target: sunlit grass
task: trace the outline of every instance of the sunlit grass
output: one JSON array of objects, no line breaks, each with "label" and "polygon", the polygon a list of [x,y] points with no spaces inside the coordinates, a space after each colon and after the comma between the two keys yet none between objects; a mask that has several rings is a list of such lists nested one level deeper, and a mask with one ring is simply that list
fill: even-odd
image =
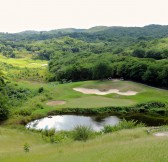
[{"label": "sunlit grass", "polygon": [[42,60],[33,60],[29,58],[7,58],[1,55],[0,56],[0,62],[2,62],[10,64],[14,66],[23,67],[33,68],[37,68],[44,67],[48,65],[48,61]]},{"label": "sunlit grass", "polygon": [[[84,142],[75,142],[71,141],[63,143],[55,144],[45,143],[39,135],[35,133],[31,132],[19,131],[15,129],[0,128],[0,161],[7,162],[25,162],[29,161],[34,162],[40,161],[47,162],[83,162],[91,162],[95,161],[108,162],[142,162],[146,161],[161,162],[168,161],[167,148],[168,150],[168,142],[167,137],[156,137],[151,134],[149,136],[146,132],[146,128],[139,128],[128,130],[122,130],[118,132],[108,134],[99,136],[97,138]],[[25,154],[23,147],[26,141],[30,146],[30,152]]]}]

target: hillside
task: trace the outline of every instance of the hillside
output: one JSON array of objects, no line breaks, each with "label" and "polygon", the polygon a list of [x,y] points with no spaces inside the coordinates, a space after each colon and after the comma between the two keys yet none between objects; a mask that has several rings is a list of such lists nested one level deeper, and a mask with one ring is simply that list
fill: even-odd
[{"label": "hillside", "polygon": [[[0,144],[0,161],[8,162],[41,161],[66,161],[70,162],[79,161],[101,161],[108,162],[133,161],[137,162],[146,161],[167,161],[167,137],[168,127],[163,125],[168,125],[168,26],[153,25],[142,27],[114,27],[98,26],[88,29],[81,29],[69,28],[46,31],[26,31],[14,34],[0,33]],[[69,128],[70,123],[74,127],[72,130],[62,130],[60,126],[65,124],[68,123],[65,127]],[[36,126],[45,119],[42,130],[36,130]],[[64,116],[73,117],[73,120],[69,122]],[[97,125],[101,126],[99,131],[96,131]],[[161,133],[162,137],[155,136],[157,133]],[[80,120],[87,124],[82,126]],[[90,122],[94,123],[92,128]],[[32,124],[34,127],[27,127]],[[58,121],[54,121],[56,116]],[[81,118],[78,122],[76,118]],[[53,127],[48,127],[50,123]],[[56,123],[60,123],[57,128]]]},{"label": "hillside", "polygon": [[112,39],[118,39],[122,40],[120,38],[131,41],[146,40],[151,40],[149,39],[168,37],[168,26],[154,25],[147,25],[149,26],[139,27],[118,27],[120,26],[109,27],[101,26],[95,27],[88,29],[76,29],[74,28],[60,29],[49,31],[40,31],[42,32],[34,31],[27,31],[13,34],[3,33],[0,34],[0,40],[10,40],[14,41],[27,40],[43,40],[65,36],[69,36],[71,37],[89,41],[111,41],[109,42],[115,41]]}]

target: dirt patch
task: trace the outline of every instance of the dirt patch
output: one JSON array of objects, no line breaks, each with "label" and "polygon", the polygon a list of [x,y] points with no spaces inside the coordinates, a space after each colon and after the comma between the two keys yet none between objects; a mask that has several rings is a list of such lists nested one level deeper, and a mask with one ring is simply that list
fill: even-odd
[{"label": "dirt patch", "polygon": [[86,94],[94,94],[101,95],[105,95],[113,93],[117,93],[116,94],[128,96],[135,95],[138,93],[134,91],[130,91],[130,90],[125,92],[121,92],[117,89],[112,89],[105,91],[101,91],[97,89],[93,89],[83,88],[73,88],[73,90]]},{"label": "dirt patch", "polygon": [[66,103],[67,102],[63,101],[49,101],[49,102],[45,104],[49,106],[62,105]]},{"label": "dirt patch", "polygon": [[157,132],[159,133],[155,133],[154,136],[160,137],[167,136],[168,138],[168,132]]}]

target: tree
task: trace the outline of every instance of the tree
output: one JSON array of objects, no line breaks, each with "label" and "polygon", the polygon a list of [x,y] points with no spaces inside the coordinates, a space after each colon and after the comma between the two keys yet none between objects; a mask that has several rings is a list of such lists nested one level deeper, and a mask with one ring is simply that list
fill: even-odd
[{"label": "tree", "polygon": [[168,87],[168,65],[165,65],[163,68],[163,69],[160,74],[160,79],[162,80],[162,84],[167,87]]},{"label": "tree", "polygon": [[8,97],[6,97],[0,93],[0,121],[6,120],[8,118],[9,114],[9,110],[7,106],[8,101],[7,98]]},{"label": "tree", "polygon": [[160,69],[161,69],[159,65],[153,64],[149,64],[149,65],[143,76],[142,75],[142,80],[147,83],[153,84],[153,85],[157,84],[161,84],[161,82],[159,80],[159,73]]},{"label": "tree", "polygon": [[145,56],[145,51],[143,49],[139,48],[137,49],[135,49],[132,54],[134,57],[144,58]]},{"label": "tree", "polygon": [[110,76],[111,74],[111,69],[109,63],[106,61],[101,61],[97,62],[93,68],[93,79],[101,79],[101,80],[106,78]]}]

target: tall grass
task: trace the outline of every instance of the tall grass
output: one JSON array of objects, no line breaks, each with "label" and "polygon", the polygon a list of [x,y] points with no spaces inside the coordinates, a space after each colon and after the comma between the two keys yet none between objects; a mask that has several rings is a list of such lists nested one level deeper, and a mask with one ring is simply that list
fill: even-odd
[{"label": "tall grass", "polygon": [[109,125],[105,125],[102,131],[105,133],[108,133],[118,131],[124,129],[130,129],[138,127],[143,127],[146,125],[142,123],[137,123],[137,121],[133,120],[128,121],[124,119],[121,121],[120,121],[118,125],[113,126]]},{"label": "tall grass", "polygon": [[[167,162],[168,160],[167,149],[168,151],[168,142],[167,137],[156,137],[152,135],[147,135],[145,131],[147,128],[126,129],[119,132],[112,133],[103,135],[88,141],[84,142],[79,142],[69,141],[66,143],[52,144],[44,142],[41,137],[39,133],[1,127],[0,130],[0,162],[29,162],[27,161],[35,162],[95,162],[99,161],[102,162]],[[23,144],[27,143],[31,146],[29,154],[23,151]]]},{"label": "tall grass", "polygon": [[90,128],[92,127],[90,127],[79,125],[78,127],[77,125],[73,131],[73,139],[76,140],[81,141],[85,141],[93,137],[94,135],[94,131]]}]

